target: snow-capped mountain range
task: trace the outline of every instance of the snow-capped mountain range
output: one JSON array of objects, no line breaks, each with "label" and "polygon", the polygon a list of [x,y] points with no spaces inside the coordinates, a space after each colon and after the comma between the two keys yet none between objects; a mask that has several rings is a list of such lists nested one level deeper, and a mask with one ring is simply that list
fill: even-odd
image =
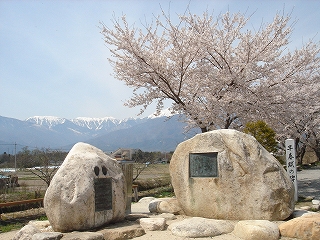
[{"label": "snow-capped mountain range", "polygon": [[96,118],[79,117],[73,119],[69,119],[51,116],[36,116],[21,120],[0,116],[0,154],[4,152],[14,153],[15,146],[17,152],[26,146],[30,149],[39,148],[61,149],[67,151],[77,142],[81,141],[89,143],[105,151],[113,151],[119,148],[138,148],[144,151],[170,151],[174,150],[177,144],[186,139],[194,135],[195,133],[184,134],[185,124],[179,121],[177,116],[172,116],[168,119],[170,113],[166,111],[157,116],[151,115],[146,118],[131,118],[120,120],[112,117]]},{"label": "snow-capped mountain range", "polygon": [[58,125],[64,124],[67,122],[72,122],[73,124],[93,130],[98,130],[102,129],[107,122],[111,123],[118,124],[122,121],[118,120],[112,117],[98,118],[78,117],[78,118],[67,120],[69,119],[51,116],[35,116],[33,117],[27,118],[26,121],[37,124],[38,125],[46,126],[49,128],[53,128]]},{"label": "snow-capped mountain range", "polygon": [[98,118],[79,117],[72,119],[61,118],[52,116],[36,116],[25,119],[25,121],[36,125],[42,126],[46,128],[51,130],[58,131],[62,129],[64,130],[71,131],[74,133],[82,135],[87,135],[92,137],[108,132],[116,130],[130,127],[136,124],[148,120],[146,119],[142,119],[138,118],[136,119],[132,118],[121,120],[116,119],[112,117]]}]

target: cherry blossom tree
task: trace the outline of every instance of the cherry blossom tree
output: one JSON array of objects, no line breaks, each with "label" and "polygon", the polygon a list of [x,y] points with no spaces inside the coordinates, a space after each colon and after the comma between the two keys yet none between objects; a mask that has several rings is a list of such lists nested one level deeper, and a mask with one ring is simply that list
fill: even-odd
[{"label": "cherry blossom tree", "polygon": [[[296,145],[298,162],[301,163],[307,146],[315,151],[319,161],[320,159],[320,101],[319,103],[320,95],[320,79],[318,75],[317,77],[312,78],[304,84],[298,85],[294,87],[290,87],[291,91],[281,92],[287,98],[279,97],[278,103],[280,106],[270,111],[269,119],[274,127],[276,129],[279,141],[283,143],[286,138],[290,138],[295,139]],[[287,101],[283,101],[284,98]],[[277,114],[273,114],[274,111]]]},{"label": "cherry blossom tree", "polygon": [[318,161],[320,161],[320,110],[318,110],[306,116],[307,120],[308,120],[305,127],[305,130],[301,137],[301,141],[303,142],[305,146],[309,146],[312,150],[313,149],[316,154]]},{"label": "cherry blossom tree", "polygon": [[[288,117],[287,121],[282,121],[282,124],[278,125],[279,126],[278,133],[278,137],[282,143],[286,138],[290,138],[295,139],[297,154],[298,163],[302,164],[302,160],[304,156],[307,147],[311,148],[316,154],[319,162],[320,158],[320,111],[318,105],[318,109],[316,109],[312,112],[305,111],[302,107],[300,111],[292,112],[292,115],[289,117],[288,113],[286,116]],[[285,127],[281,129],[281,126]]]},{"label": "cherry blossom tree", "polygon": [[214,16],[206,12],[201,16],[194,15],[188,11],[175,21],[168,15],[163,12],[161,16],[156,17],[148,24],[138,27],[129,24],[124,15],[120,20],[114,19],[113,28],[109,28],[102,23],[101,32],[112,54],[109,60],[113,67],[115,77],[133,88],[133,96],[125,104],[130,107],[141,106],[141,114],[151,103],[156,102],[158,113],[164,106],[164,100],[172,100],[171,111],[185,116],[191,126],[201,127],[202,132],[220,128],[234,128],[249,121],[263,119],[267,122],[278,122],[281,113],[286,113],[285,108],[291,105],[302,106],[292,95],[298,93],[303,103],[307,103],[309,93],[306,89],[312,89],[313,81],[319,74],[319,45],[310,41],[305,44],[299,49],[290,52],[288,47],[293,24],[289,15],[277,14],[271,23],[263,24],[256,30],[251,27],[247,27],[250,19],[241,13],[232,14],[228,12],[215,18]]}]

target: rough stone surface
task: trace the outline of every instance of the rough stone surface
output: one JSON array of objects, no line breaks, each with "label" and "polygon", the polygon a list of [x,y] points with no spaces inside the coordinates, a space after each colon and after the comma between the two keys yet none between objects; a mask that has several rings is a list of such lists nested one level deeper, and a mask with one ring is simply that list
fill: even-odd
[{"label": "rough stone surface", "polygon": [[[186,215],[217,219],[252,220],[283,220],[289,217],[294,209],[294,187],[286,172],[278,161],[258,143],[254,137],[234,130],[226,129],[199,134],[190,139],[179,144],[174,153],[170,163],[170,173],[172,183],[176,197]],[[207,153],[209,152],[218,152],[217,161],[218,177],[189,177],[189,153]]]},{"label": "rough stone surface", "polygon": [[153,217],[156,217],[154,218],[160,217],[161,218],[165,218],[167,220],[174,220],[178,218],[173,214],[171,213],[162,213]]},{"label": "rough stone surface", "polygon": [[146,231],[161,231],[165,229],[166,223],[166,219],[164,218],[141,218],[139,222],[140,222],[140,226]]},{"label": "rough stone surface", "polygon": [[234,235],[239,237],[240,238],[248,240],[278,240],[280,236],[279,229],[277,225],[277,224],[271,222],[266,220],[243,220],[245,221],[240,221],[237,223],[233,232]]},{"label": "rough stone surface", "polygon": [[[68,232],[76,230],[86,230],[104,225],[108,223],[123,220],[125,216],[126,200],[125,195],[126,191],[125,180],[121,168],[115,160],[109,157],[100,150],[88,144],[82,143],[77,143],[70,151],[63,163],[53,178],[50,185],[47,190],[44,199],[44,206],[46,214],[54,230],[61,232]],[[101,196],[97,197],[96,194],[102,194],[107,197],[111,203],[108,208],[105,200],[101,201]],[[103,182],[102,189],[95,191],[95,182]],[[95,206],[97,201],[102,202],[102,209]],[[105,179],[111,182],[112,190],[104,181]]]},{"label": "rough stone surface", "polygon": [[149,204],[149,211],[152,213],[168,213],[177,214],[182,212],[182,210],[176,198],[167,198],[169,199],[164,198],[162,199],[158,199],[152,200]]},{"label": "rough stone surface", "polygon": [[72,233],[68,233],[63,236],[62,240],[104,240],[104,237],[102,233],[92,232],[70,232]]},{"label": "rough stone surface", "polygon": [[312,205],[311,208],[312,211],[318,211],[320,209],[320,205]]},{"label": "rough stone surface", "polygon": [[32,236],[32,240],[60,240],[63,236],[63,234],[59,232],[46,232],[42,233],[37,233]]},{"label": "rough stone surface", "polygon": [[298,217],[283,223],[279,225],[281,236],[286,237],[302,239],[315,240],[319,240],[320,238],[320,214],[318,213],[307,213],[300,217]]},{"label": "rough stone surface", "polygon": [[161,200],[157,199],[155,199],[151,201],[150,202],[148,207],[150,212],[153,213],[157,213],[158,211],[158,205],[160,204]]},{"label": "rough stone surface", "polygon": [[315,205],[320,205],[320,200],[314,200],[316,199],[312,200],[312,204]]},{"label": "rough stone surface", "polygon": [[138,201],[138,203],[145,204],[149,203],[157,198],[153,197],[144,197],[142,198]]},{"label": "rough stone surface", "polygon": [[208,219],[197,217],[192,217],[194,218],[189,218],[179,222],[173,223],[169,226],[170,231],[171,229],[172,234],[177,236],[184,237],[192,238],[207,237],[212,237],[217,236],[222,234],[226,234],[232,232],[234,228],[234,223],[230,221],[226,220],[222,220]]},{"label": "rough stone surface", "polygon": [[139,237],[145,234],[145,231],[140,225],[136,224],[132,224],[134,225],[124,226],[126,225],[107,229],[105,229],[98,231],[99,233],[103,234],[105,240],[113,240],[126,239],[130,239],[134,238]]},{"label": "rough stone surface", "polygon": [[32,225],[26,225],[17,232],[12,240],[30,240],[34,234],[39,233],[40,231],[39,229]]},{"label": "rough stone surface", "polygon": [[41,232],[53,232],[52,226],[51,226],[49,221],[47,220],[41,221],[33,220],[29,222],[28,225],[31,225],[35,227]]}]

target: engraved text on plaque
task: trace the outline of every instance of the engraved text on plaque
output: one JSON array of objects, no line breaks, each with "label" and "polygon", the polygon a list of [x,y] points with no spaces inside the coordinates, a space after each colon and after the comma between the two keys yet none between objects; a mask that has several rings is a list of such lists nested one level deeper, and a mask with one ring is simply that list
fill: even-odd
[{"label": "engraved text on plaque", "polygon": [[95,210],[96,212],[101,211],[108,210],[112,209],[112,179],[110,178],[98,178],[94,179],[95,202]]},{"label": "engraved text on plaque", "polygon": [[218,177],[218,170],[217,157],[218,153],[216,152],[210,152],[208,153],[190,153],[189,156],[189,177],[193,178],[196,177]]}]

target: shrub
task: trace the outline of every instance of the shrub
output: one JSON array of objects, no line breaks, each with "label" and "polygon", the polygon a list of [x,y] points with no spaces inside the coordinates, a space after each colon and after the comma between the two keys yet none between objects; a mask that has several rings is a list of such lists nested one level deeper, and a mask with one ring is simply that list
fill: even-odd
[{"label": "shrub", "polygon": [[268,151],[273,153],[277,151],[277,143],[276,138],[275,140],[276,135],[275,131],[267,125],[264,121],[260,120],[259,120],[255,122],[248,122],[245,127],[244,132],[251,135],[256,138],[257,141]]}]

